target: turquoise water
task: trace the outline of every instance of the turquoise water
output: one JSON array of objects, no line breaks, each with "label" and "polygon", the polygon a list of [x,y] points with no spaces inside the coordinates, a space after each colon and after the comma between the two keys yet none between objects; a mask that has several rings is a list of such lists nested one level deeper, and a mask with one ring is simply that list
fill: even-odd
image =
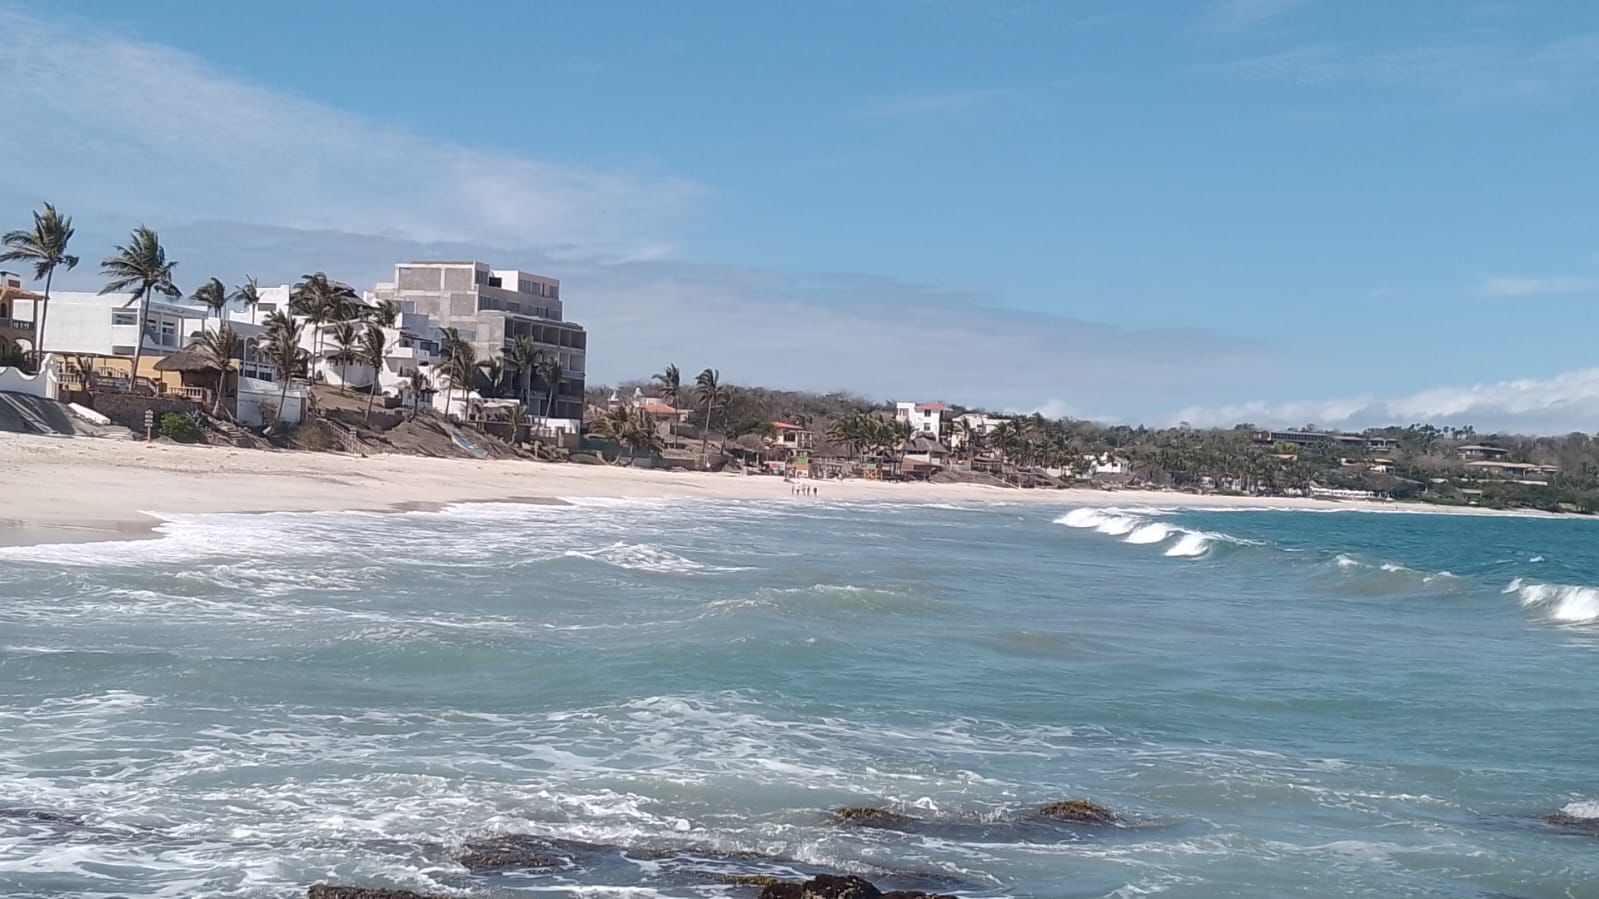
[{"label": "turquoise water", "polygon": [[[174,517],[154,542],[0,550],[0,895],[295,896],[317,880],[485,895],[751,896],[645,853],[541,873],[473,874],[451,860],[464,843],[490,833],[529,833],[651,850],[690,850],[728,870],[847,870],[979,896],[1599,896],[1599,838],[1549,828],[1538,817],[1553,810],[1599,813],[1599,522],[1352,513],[1163,512],[789,502],[582,502],[569,506],[461,506],[437,513]],[[1080,796],[1117,809],[1128,826],[1102,829],[1018,825],[1039,804]],[[830,808],[876,803],[926,820],[914,833],[836,827]]]}]

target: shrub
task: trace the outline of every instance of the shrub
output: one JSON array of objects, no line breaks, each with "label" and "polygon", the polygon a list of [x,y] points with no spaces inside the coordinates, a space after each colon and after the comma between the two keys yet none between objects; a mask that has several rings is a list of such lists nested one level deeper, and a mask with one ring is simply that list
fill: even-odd
[{"label": "shrub", "polygon": [[158,434],[180,442],[195,442],[201,438],[201,430],[190,417],[181,414],[169,412],[162,416],[159,423]]}]

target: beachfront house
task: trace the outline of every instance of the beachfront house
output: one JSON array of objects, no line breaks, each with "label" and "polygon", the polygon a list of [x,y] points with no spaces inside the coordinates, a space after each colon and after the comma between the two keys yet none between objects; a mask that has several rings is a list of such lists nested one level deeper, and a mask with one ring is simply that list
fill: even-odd
[{"label": "beachfront house", "polygon": [[[0,272],[0,359],[5,358],[13,348],[26,355],[32,355],[36,348],[34,321],[38,316],[38,309],[44,304],[44,297],[24,288],[20,277],[7,272]],[[12,309],[26,308],[30,312],[26,315],[12,315]]]},{"label": "beachfront house", "polygon": [[917,467],[926,467],[941,469],[946,466],[950,455],[950,450],[937,438],[927,434],[916,434],[906,441],[902,449],[901,460]]},{"label": "beachfront house", "polygon": [[895,416],[896,420],[910,425],[914,432],[929,435],[939,439],[943,437],[946,427],[951,420],[948,416],[950,409],[943,403],[930,403],[900,402],[896,405]]},{"label": "beachfront house", "polygon": [[[55,292],[50,301],[43,350],[65,360],[62,375],[65,387],[80,387],[86,373],[80,371],[80,364],[90,366],[96,382],[106,386],[126,386],[130,377],[136,344],[143,343],[138,379],[149,382],[159,396],[183,386],[181,375],[157,369],[159,360],[188,346],[191,336],[202,328],[209,311],[201,306],[164,297],[151,297],[142,327],[140,321],[140,301],[125,294],[101,294],[85,292]],[[11,305],[10,319],[23,319],[31,332],[34,310],[27,305]]]},{"label": "beachfront house", "polygon": [[771,425],[772,429],[771,445],[792,455],[809,452],[817,447],[817,436],[816,432],[797,424],[783,421],[772,421]]}]

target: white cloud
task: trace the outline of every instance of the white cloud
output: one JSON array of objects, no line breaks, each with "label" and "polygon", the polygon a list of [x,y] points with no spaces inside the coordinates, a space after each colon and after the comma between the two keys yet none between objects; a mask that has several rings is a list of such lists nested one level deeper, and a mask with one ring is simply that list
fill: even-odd
[{"label": "white cloud", "polygon": [[229,76],[190,54],[97,31],[88,25],[47,22],[0,5],[0,121],[7,122],[6,163],[0,170],[0,193],[34,203],[47,198],[85,220],[89,215],[126,217],[126,226],[191,220],[198,214],[308,228],[339,228],[412,238],[528,242],[578,253],[657,256],[672,250],[666,227],[687,211],[702,188],[688,180],[619,169],[567,165],[469,145],[491,132],[490,123],[461,122],[459,136],[436,140]]},{"label": "white cloud", "polygon": [[1599,279],[1591,279],[1564,277],[1495,277],[1485,281],[1479,286],[1477,294],[1484,297],[1505,298],[1564,295],[1594,292],[1599,292]]},{"label": "white cloud", "polygon": [[1479,430],[1530,433],[1592,432],[1599,429],[1599,368],[1588,368],[1541,379],[1524,379],[1457,387],[1438,387],[1403,396],[1383,398],[1371,395],[1328,400],[1275,403],[1257,402],[1218,406],[1193,406],[1182,409],[1176,417],[1203,426],[1228,426],[1245,422],[1268,426],[1364,427],[1424,422],[1442,425],[1475,425]]}]

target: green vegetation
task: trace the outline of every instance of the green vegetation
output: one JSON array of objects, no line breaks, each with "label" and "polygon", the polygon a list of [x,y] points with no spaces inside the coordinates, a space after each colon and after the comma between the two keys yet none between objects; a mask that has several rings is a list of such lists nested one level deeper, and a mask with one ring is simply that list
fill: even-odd
[{"label": "green vegetation", "polygon": [[159,436],[166,437],[179,442],[196,442],[201,439],[201,430],[194,420],[188,416],[177,413],[170,412],[163,414],[159,421],[158,430]]}]

